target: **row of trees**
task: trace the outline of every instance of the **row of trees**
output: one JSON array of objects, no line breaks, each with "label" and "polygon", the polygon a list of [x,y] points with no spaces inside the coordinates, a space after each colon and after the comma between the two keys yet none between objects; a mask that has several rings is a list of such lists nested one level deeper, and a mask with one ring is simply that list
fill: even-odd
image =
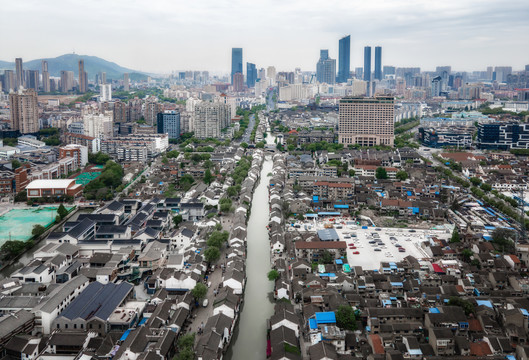
[{"label": "row of trees", "polygon": [[87,200],[107,200],[113,198],[113,192],[115,191],[119,192],[123,190],[124,186],[122,185],[123,171],[122,166],[113,161],[107,161],[99,177],[86,185],[84,189],[84,195]]}]

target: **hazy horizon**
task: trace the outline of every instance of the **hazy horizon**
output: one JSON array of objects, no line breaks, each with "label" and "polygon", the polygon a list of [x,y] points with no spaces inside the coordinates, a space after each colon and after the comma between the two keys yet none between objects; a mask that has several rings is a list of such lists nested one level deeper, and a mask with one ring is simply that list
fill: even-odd
[{"label": "hazy horizon", "polygon": [[[243,61],[255,63],[258,68],[273,66],[279,71],[290,71],[297,67],[305,71],[314,71],[320,49],[328,49],[331,58],[338,59],[338,42],[341,37],[351,34],[351,70],[363,66],[363,46],[383,46],[382,64],[400,67],[420,66],[423,71],[435,70],[436,66],[450,65],[454,71],[484,71],[487,66],[512,66],[514,70],[522,70],[529,61],[529,45],[525,35],[529,32],[529,1],[517,0],[509,2],[468,0],[436,2],[422,0],[394,1],[375,0],[368,3],[357,1],[327,1],[324,6],[313,0],[284,3],[278,0],[267,0],[254,3],[220,0],[188,3],[163,0],[152,3],[119,0],[112,2],[97,0],[81,3],[65,0],[42,2],[34,0],[15,1],[2,4],[3,18],[0,29],[4,34],[16,33],[16,36],[4,36],[0,60],[13,62],[16,57],[22,57],[24,61],[42,58],[50,58],[69,53],[96,56],[133,70],[162,74],[180,70],[207,70],[213,73],[229,73],[231,64],[231,47],[243,47]],[[24,27],[20,26],[20,18],[24,19]]]}]

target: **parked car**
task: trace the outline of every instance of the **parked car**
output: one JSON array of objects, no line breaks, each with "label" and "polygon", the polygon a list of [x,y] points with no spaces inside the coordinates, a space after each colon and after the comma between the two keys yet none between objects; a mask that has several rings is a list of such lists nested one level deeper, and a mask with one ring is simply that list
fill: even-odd
[{"label": "parked car", "polygon": [[205,307],[207,307],[209,302],[208,299],[204,299],[202,306]]},{"label": "parked car", "polygon": [[355,251],[354,250],[353,254],[357,255],[361,253],[359,251]]},{"label": "parked car", "polygon": [[374,251],[376,251],[380,252],[382,250],[379,248],[375,248]]}]

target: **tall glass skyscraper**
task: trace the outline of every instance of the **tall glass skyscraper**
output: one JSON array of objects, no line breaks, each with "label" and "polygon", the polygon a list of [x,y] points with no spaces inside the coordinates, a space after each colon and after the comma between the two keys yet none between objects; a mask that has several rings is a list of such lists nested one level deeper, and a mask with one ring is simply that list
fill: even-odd
[{"label": "tall glass skyscraper", "polygon": [[165,112],[157,114],[157,133],[162,134],[168,134],[169,139],[176,139],[180,138],[181,131],[180,122],[180,113],[176,111],[165,111]]},{"label": "tall glass skyscraper", "polygon": [[339,40],[339,66],[338,71],[337,82],[341,83],[345,83],[348,79],[350,74],[350,35],[344,37]]},{"label": "tall glass skyscraper", "polygon": [[363,79],[366,81],[371,81],[371,47],[367,45],[364,49],[364,60]]},{"label": "tall glass skyscraper", "polygon": [[376,46],[378,47],[375,47],[375,63],[374,76],[375,80],[382,80],[382,72],[381,57],[382,49],[380,46]]},{"label": "tall glass skyscraper", "polygon": [[329,50],[325,49],[320,51],[320,58],[317,64],[316,75],[317,81],[321,83],[334,84],[336,80],[336,60],[329,58],[328,51]]},{"label": "tall glass skyscraper", "polygon": [[252,63],[247,62],[247,76],[246,80],[247,84],[247,87],[250,88],[254,87],[257,79],[257,72],[256,65]]},{"label": "tall glass skyscraper", "polygon": [[238,72],[242,74],[243,72],[243,52],[242,48],[232,48],[232,58],[231,77],[231,81],[233,85],[233,75]]}]

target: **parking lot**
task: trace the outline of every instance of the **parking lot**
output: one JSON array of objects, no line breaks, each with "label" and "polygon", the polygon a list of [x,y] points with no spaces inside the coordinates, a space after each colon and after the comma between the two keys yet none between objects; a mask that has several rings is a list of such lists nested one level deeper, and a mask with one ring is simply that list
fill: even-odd
[{"label": "parking lot", "polygon": [[441,238],[445,238],[450,235],[442,231],[434,230],[429,230],[390,228],[378,228],[370,227],[366,229],[344,226],[343,229],[336,229],[341,239],[348,243],[347,256],[348,262],[350,266],[362,266],[363,269],[378,269],[380,266],[380,262],[397,262],[410,255],[418,259],[429,258],[427,254],[421,247],[421,243],[428,240],[432,235]]},{"label": "parking lot", "polygon": [[390,228],[386,228],[367,226],[360,226],[351,221],[344,219],[336,218],[335,221],[331,221],[322,219],[316,220],[310,220],[303,222],[297,222],[301,226],[296,230],[301,231],[317,231],[325,228],[325,223],[328,226],[332,223],[341,240],[346,242],[348,246],[347,251],[347,259],[350,266],[362,266],[362,268],[367,270],[378,269],[380,266],[380,262],[397,262],[410,255],[418,259],[429,258],[428,254],[421,248],[421,243],[427,241],[432,237],[436,237],[440,239],[449,239],[451,235],[450,231],[442,230],[420,229]]}]

